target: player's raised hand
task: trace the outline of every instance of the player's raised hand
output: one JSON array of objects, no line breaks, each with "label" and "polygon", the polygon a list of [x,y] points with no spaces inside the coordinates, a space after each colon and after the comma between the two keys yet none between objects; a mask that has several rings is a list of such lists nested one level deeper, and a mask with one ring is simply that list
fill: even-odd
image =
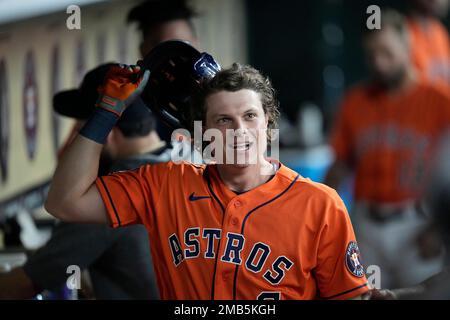
[{"label": "player's raised hand", "polygon": [[140,66],[130,65],[119,65],[119,64],[111,67],[107,74],[103,85],[98,88],[99,92],[99,99],[97,103],[97,106],[114,113],[119,117],[122,113],[143,91],[148,81],[151,72],[147,69],[142,75]]}]

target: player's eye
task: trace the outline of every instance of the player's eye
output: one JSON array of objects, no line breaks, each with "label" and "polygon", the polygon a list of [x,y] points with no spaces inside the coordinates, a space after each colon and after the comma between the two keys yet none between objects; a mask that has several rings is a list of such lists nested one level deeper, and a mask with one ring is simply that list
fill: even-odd
[{"label": "player's eye", "polygon": [[225,124],[229,122],[230,120],[230,118],[222,117],[223,118],[219,118],[217,121],[218,124]]},{"label": "player's eye", "polygon": [[244,116],[248,119],[253,119],[257,117],[257,114],[255,113],[248,113]]}]

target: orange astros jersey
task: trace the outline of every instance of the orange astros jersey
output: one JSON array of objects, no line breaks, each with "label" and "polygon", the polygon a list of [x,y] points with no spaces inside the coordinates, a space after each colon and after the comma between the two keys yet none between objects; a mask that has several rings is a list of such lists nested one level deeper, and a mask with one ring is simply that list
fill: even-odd
[{"label": "orange astros jersey", "polygon": [[355,182],[354,186],[355,198],[359,200],[387,203],[400,202],[417,198],[421,196],[426,182],[434,148],[439,139],[450,126],[450,97],[441,90],[425,83],[413,85],[405,92],[390,96],[372,86],[363,85],[357,86],[349,91],[344,98],[331,138],[331,144],[338,160],[345,162],[351,168],[355,170]]},{"label": "orange astros jersey", "polygon": [[302,177],[282,164],[272,179],[259,187],[238,195],[225,186],[221,180],[215,165],[195,165],[184,162],[177,164],[170,162],[153,165],[147,165],[133,171],[121,172],[98,178],[96,184],[104,202],[113,228],[142,222],[148,230],[154,266],[162,299],[304,299],[325,298],[345,299],[360,295],[368,290],[367,283],[351,223],[343,203],[335,191],[321,184],[315,183]]},{"label": "orange astros jersey", "polygon": [[410,33],[411,45],[411,57],[422,80],[429,81],[446,86],[450,85],[450,39],[447,31],[440,21],[431,17],[425,21],[419,22],[413,19],[408,19],[408,25]]}]

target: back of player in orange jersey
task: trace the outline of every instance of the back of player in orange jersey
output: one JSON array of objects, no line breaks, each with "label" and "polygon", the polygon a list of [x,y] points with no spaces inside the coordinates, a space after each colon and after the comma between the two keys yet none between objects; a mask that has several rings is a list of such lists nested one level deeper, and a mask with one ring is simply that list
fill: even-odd
[{"label": "back of player in orange jersey", "polygon": [[440,257],[426,261],[420,257],[416,244],[416,237],[427,221],[419,208],[427,179],[432,155],[437,142],[450,126],[450,97],[442,90],[431,84],[420,80],[410,59],[408,29],[405,19],[397,12],[384,10],[381,30],[368,31],[364,37],[363,42],[371,75],[370,81],[350,89],[343,99],[330,142],[335,152],[336,160],[329,172],[326,180],[329,185],[336,187],[350,172],[355,175],[354,192],[355,202],[354,206],[355,226],[359,236],[364,259],[369,265],[374,264],[381,267],[381,285],[385,287],[408,286],[419,282],[440,270],[442,261]]}]

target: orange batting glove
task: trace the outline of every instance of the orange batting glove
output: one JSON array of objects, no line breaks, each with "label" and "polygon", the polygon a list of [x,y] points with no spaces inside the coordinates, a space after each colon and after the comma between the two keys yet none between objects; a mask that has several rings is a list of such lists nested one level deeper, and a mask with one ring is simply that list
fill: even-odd
[{"label": "orange batting glove", "polygon": [[150,74],[149,70],[145,71],[142,77],[139,76],[141,71],[139,66],[129,65],[116,65],[111,67],[106,76],[103,85],[98,88],[99,96],[96,106],[104,109],[115,114],[120,117],[122,113],[143,91],[148,81]]}]

